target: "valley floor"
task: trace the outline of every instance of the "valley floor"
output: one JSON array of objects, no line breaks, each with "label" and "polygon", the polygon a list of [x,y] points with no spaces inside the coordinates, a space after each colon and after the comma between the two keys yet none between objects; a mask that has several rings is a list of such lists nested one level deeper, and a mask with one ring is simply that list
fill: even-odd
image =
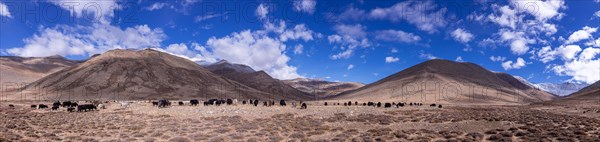
[{"label": "valley floor", "polygon": [[356,141],[598,141],[600,137],[600,107],[528,106],[479,106],[475,107],[457,106],[446,106],[442,108],[434,108],[429,106],[394,108],[378,108],[362,106],[308,106],[308,109],[275,106],[269,107],[244,105],[230,106],[173,106],[160,109],[149,103],[135,103],[124,109],[117,103],[109,103],[107,109],[89,112],[66,112],[63,107],[57,111],[31,109],[28,104],[13,102],[14,108],[7,107],[9,102],[0,102],[0,141],[174,141],[178,142],[191,141]]}]

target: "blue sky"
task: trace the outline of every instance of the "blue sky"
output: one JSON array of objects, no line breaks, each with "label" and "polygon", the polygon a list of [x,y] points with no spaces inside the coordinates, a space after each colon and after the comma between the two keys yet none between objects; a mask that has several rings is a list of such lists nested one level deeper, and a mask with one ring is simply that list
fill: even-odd
[{"label": "blue sky", "polygon": [[395,1],[388,0],[372,1],[330,1],[308,0],[270,1],[207,1],[194,0],[172,1],[129,1],[113,0],[91,1],[10,1],[0,0],[0,46],[2,55],[25,56],[44,56],[61,55],[71,59],[85,59],[94,54],[102,53],[111,49],[133,49],[156,48],[204,64],[224,59],[236,63],[247,64],[257,70],[264,70],[275,78],[288,79],[299,77],[318,78],[334,81],[350,81],[370,83],[424,61],[435,58],[477,63],[492,71],[504,72],[525,78],[534,83],[575,81],[592,83],[600,79],[600,38],[598,28],[600,24],[600,1],[526,0],[494,1],[485,0],[465,1]]}]

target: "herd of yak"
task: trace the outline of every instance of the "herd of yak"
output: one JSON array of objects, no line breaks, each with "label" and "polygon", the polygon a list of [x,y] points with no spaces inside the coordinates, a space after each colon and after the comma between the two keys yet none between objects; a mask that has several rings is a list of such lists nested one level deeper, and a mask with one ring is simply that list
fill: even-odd
[{"label": "herd of yak", "polygon": [[[89,104],[82,104],[80,105],[76,102],[66,101],[62,102],[58,101],[52,104],[51,110],[57,110],[61,107],[66,108],[68,112],[85,112],[89,111],[98,110],[98,108],[104,109],[106,106],[98,101],[85,101]],[[370,102],[365,102],[361,104],[357,102],[353,102],[349,101],[342,104],[345,106],[361,106],[379,107],[390,108],[394,106],[397,108],[407,106],[422,106],[422,103],[405,103],[401,102],[397,103],[393,102],[392,103]],[[226,105],[232,105],[240,103],[237,99],[210,99],[207,101],[203,102],[204,106],[215,105],[215,106]],[[151,102],[153,106],[157,106],[158,108],[162,108],[171,106],[171,101],[162,99],[164,100],[153,101]],[[259,106],[259,100],[254,100],[253,99],[240,101],[244,105],[250,105]],[[31,105],[31,108],[36,109],[46,109],[50,106],[42,104],[37,105]],[[264,106],[276,106],[275,101],[263,101],[262,104]],[[201,103],[198,99],[193,99],[188,102],[192,106],[196,106]],[[301,109],[307,109],[307,104],[301,101],[299,104]],[[333,103],[324,102],[324,106],[333,105],[341,105],[339,102]],[[286,100],[280,100],[279,105],[282,106],[286,106]],[[431,104],[430,107],[435,107],[442,108],[442,105]],[[129,103],[125,102],[121,102],[121,106],[127,107]],[[185,105],[184,101],[179,101],[177,105],[181,106]],[[295,108],[297,104],[293,102],[290,104]],[[9,107],[14,108],[14,105],[10,104]]]}]

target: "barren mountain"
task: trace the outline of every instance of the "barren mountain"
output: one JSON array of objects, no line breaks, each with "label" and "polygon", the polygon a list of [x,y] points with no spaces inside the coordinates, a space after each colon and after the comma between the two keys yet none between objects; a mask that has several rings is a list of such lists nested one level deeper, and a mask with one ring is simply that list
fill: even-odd
[{"label": "barren mountain", "polygon": [[70,67],[79,63],[79,61],[75,61],[69,60],[60,56],[40,57],[26,57],[6,56],[2,56],[0,59],[0,82],[5,83],[30,83],[47,75],[56,72],[65,68]]},{"label": "barren mountain", "polygon": [[378,81],[355,90],[342,93],[333,99],[373,101],[394,101],[417,102],[434,103],[457,104],[525,104],[533,102],[545,101],[554,99],[556,96],[550,94],[530,87],[524,84],[510,75],[503,73],[494,73],[478,65],[471,63],[462,63],[446,60],[434,59],[418,64]]},{"label": "barren mountain", "polygon": [[585,105],[589,104],[596,105],[600,105],[600,81],[598,81],[578,91],[563,98],[557,100],[552,102],[563,104],[578,105]]},{"label": "barren mountain", "polygon": [[[162,98],[173,99],[184,99],[195,98],[199,99],[216,98],[263,99],[272,97],[272,95],[252,88],[221,76],[215,74],[209,71],[192,61],[165,53],[150,49],[140,50],[141,51],[123,50],[112,50],[91,58],[85,62],[49,75],[31,84],[22,89],[28,90],[37,89],[45,90],[35,95],[42,95],[42,98],[55,99],[117,99],[121,100],[126,99],[158,99]],[[288,96],[274,96],[274,99],[299,99]]]},{"label": "barren mountain", "polygon": [[330,97],[346,91],[353,90],[361,87],[365,85],[364,84],[355,82],[331,82],[323,80],[318,79],[298,78],[297,79],[287,80],[283,80],[286,84],[290,85],[295,88],[306,93],[312,94],[316,94],[320,97]]},{"label": "barren mountain", "polygon": [[290,98],[294,98],[302,100],[309,100],[314,98],[308,94],[298,90],[290,86],[279,80],[273,78],[263,71],[256,71],[250,67],[245,65],[229,63],[227,60],[222,60],[218,62],[204,67],[212,72],[243,84],[258,90],[269,93],[273,95],[280,95],[289,96]]}]

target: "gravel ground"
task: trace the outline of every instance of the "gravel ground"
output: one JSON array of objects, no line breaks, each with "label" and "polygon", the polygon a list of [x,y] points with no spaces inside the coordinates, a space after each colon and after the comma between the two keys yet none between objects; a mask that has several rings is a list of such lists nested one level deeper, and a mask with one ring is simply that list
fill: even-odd
[{"label": "gravel ground", "polygon": [[395,108],[379,108],[359,106],[313,106],[309,105],[308,109],[275,106],[269,107],[244,105],[228,106],[173,106],[166,108],[153,107],[150,103],[134,103],[125,108],[116,103],[109,103],[107,109],[88,112],[66,112],[65,108],[56,111],[33,109],[26,103],[13,102],[16,107],[11,108],[4,101],[0,107],[0,137],[0,141],[174,141],[178,142],[193,141],[360,141],[598,141],[600,137],[600,122],[597,116],[600,112],[594,112],[597,108],[582,108],[538,106],[483,106],[473,107],[457,106],[437,108],[427,106]]}]

